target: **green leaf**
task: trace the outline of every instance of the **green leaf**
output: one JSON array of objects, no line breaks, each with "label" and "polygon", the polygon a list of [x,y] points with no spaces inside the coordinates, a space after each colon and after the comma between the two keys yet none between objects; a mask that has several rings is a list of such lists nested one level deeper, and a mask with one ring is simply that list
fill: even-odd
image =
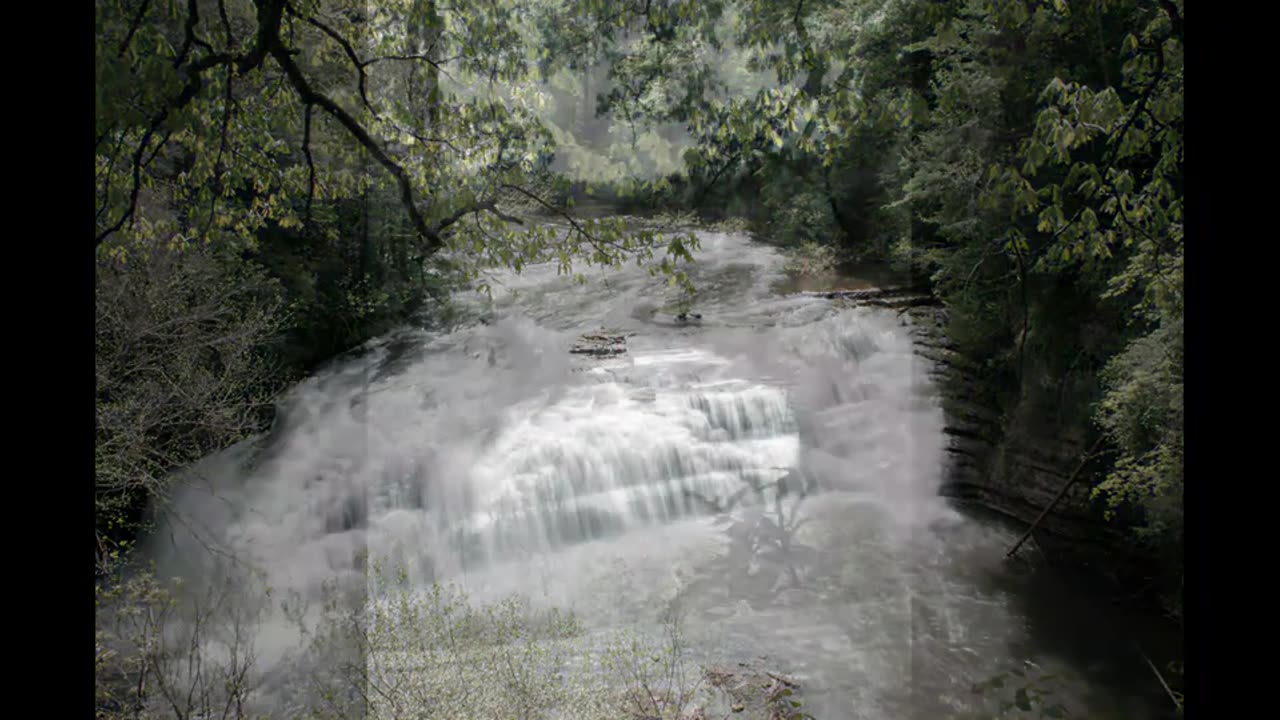
[{"label": "green leaf", "polygon": [[1026,689],[1027,688],[1019,688],[1016,693],[1015,699],[1015,703],[1018,708],[1023,711],[1031,711],[1031,701]]}]

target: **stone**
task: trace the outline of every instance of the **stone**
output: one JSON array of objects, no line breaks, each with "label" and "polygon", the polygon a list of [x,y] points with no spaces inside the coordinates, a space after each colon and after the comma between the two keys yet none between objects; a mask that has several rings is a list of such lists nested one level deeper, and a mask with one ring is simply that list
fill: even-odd
[{"label": "stone", "polygon": [[587,355],[595,357],[612,357],[627,353],[626,340],[625,335],[612,334],[601,332],[584,333],[570,350],[571,354]]}]

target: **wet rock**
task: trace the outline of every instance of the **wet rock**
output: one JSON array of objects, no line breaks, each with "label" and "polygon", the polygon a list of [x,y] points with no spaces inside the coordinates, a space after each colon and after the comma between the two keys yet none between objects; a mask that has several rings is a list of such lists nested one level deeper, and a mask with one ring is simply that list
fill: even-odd
[{"label": "wet rock", "polygon": [[713,708],[712,717],[722,717],[726,708],[735,718],[749,718],[753,720],[782,720],[805,716],[799,713],[804,704],[800,699],[800,684],[797,680],[753,663],[738,663],[737,668],[711,667],[704,670],[704,677],[708,685],[718,693],[718,708]]},{"label": "wet rock", "polygon": [[[1031,524],[1056,496],[1087,451],[1087,428],[1079,421],[1061,417],[1056,399],[1027,383],[1005,408],[995,401],[998,389],[980,364],[960,351],[948,338],[946,308],[923,307],[909,309],[917,355],[931,362],[930,375],[939,387],[944,414],[948,461],[941,493],[946,496],[971,501],[993,511]],[[1107,536],[1110,532],[1092,501],[1090,490],[1090,468],[1085,468],[1081,478],[1037,527],[1042,536],[1045,532],[1073,545]]]},{"label": "wet rock", "polygon": [[599,332],[583,334],[571,349],[569,353],[597,357],[611,357],[625,354],[627,350],[626,343],[626,336],[619,334],[614,334]]}]

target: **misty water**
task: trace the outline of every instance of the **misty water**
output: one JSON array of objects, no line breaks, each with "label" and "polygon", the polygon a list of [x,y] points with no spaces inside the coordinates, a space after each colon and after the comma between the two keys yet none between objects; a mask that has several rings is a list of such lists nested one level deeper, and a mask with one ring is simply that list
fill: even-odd
[{"label": "misty water", "polygon": [[[759,659],[802,680],[807,710],[819,718],[964,718],[995,701],[971,692],[972,684],[1011,669],[1056,675],[1056,699],[1092,717],[1151,718],[1154,679],[1097,603],[1069,592],[1067,583],[1003,560],[1021,529],[959,511],[938,495],[947,457],[942,413],[926,360],[913,353],[909,316],[887,308],[844,308],[824,298],[788,293],[781,252],[744,235],[706,232],[692,274],[700,319],[683,324],[653,310],[675,299],[665,282],[638,268],[593,272],[582,286],[544,266],[501,277],[493,299],[460,294],[465,320],[447,330],[403,330],[337,363],[291,392],[265,449],[246,470],[229,453],[203,468],[209,480],[178,501],[187,527],[263,568],[273,586],[312,591],[331,577],[360,583],[374,559],[403,564],[418,587],[435,580],[460,582],[482,601],[520,592],[536,603],[573,609],[592,633],[654,625],[663,609],[677,599],[700,660],[729,664]],[[603,328],[628,336],[626,354],[602,360],[568,353],[578,335]],[[197,545],[170,531],[152,547],[173,573],[196,572]]]}]

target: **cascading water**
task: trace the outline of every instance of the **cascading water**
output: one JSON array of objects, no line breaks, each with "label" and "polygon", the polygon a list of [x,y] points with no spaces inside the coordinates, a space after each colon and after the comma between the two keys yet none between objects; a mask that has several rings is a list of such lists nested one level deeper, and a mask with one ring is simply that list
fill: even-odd
[{"label": "cascading water", "polygon": [[[650,620],[658,607],[678,596],[710,654],[727,658],[767,655],[807,678],[813,714],[823,718],[944,718],[977,706],[968,686],[1029,656],[1068,675],[1084,672],[1049,651],[1015,652],[1030,630],[1010,591],[995,580],[1009,531],[963,519],[936,496],[944,461],[943,415],[902,316],[888,309],[841,309],[826,299],[778,294],[782,260],[776,251],[740,235],[704,233],[694,273],[700,323],[676,323],[643,309],[663,304],[664,285],[638,270],[597,274],[583,287],[540,267],[505,279],[509,291],[475,312],[498,318],[441,332],[407,333],[307,382],[292,393],[268,448],[249,470],[225,457],[209,462],[179,505],[185,520],[156,539],[153,553],[170,572],[190,572],[202,545],[215,544],[261,567],[273,585],[311,593],[332,577],[359,582],[373,559],[404,565],[412,581],[461,580],[481,598],[519,591],[547,604],[573,608],[594,629]],[[566,353],[576,335],[604,326],[629,336],[627,354],[608,360],[578,359]]]}]

